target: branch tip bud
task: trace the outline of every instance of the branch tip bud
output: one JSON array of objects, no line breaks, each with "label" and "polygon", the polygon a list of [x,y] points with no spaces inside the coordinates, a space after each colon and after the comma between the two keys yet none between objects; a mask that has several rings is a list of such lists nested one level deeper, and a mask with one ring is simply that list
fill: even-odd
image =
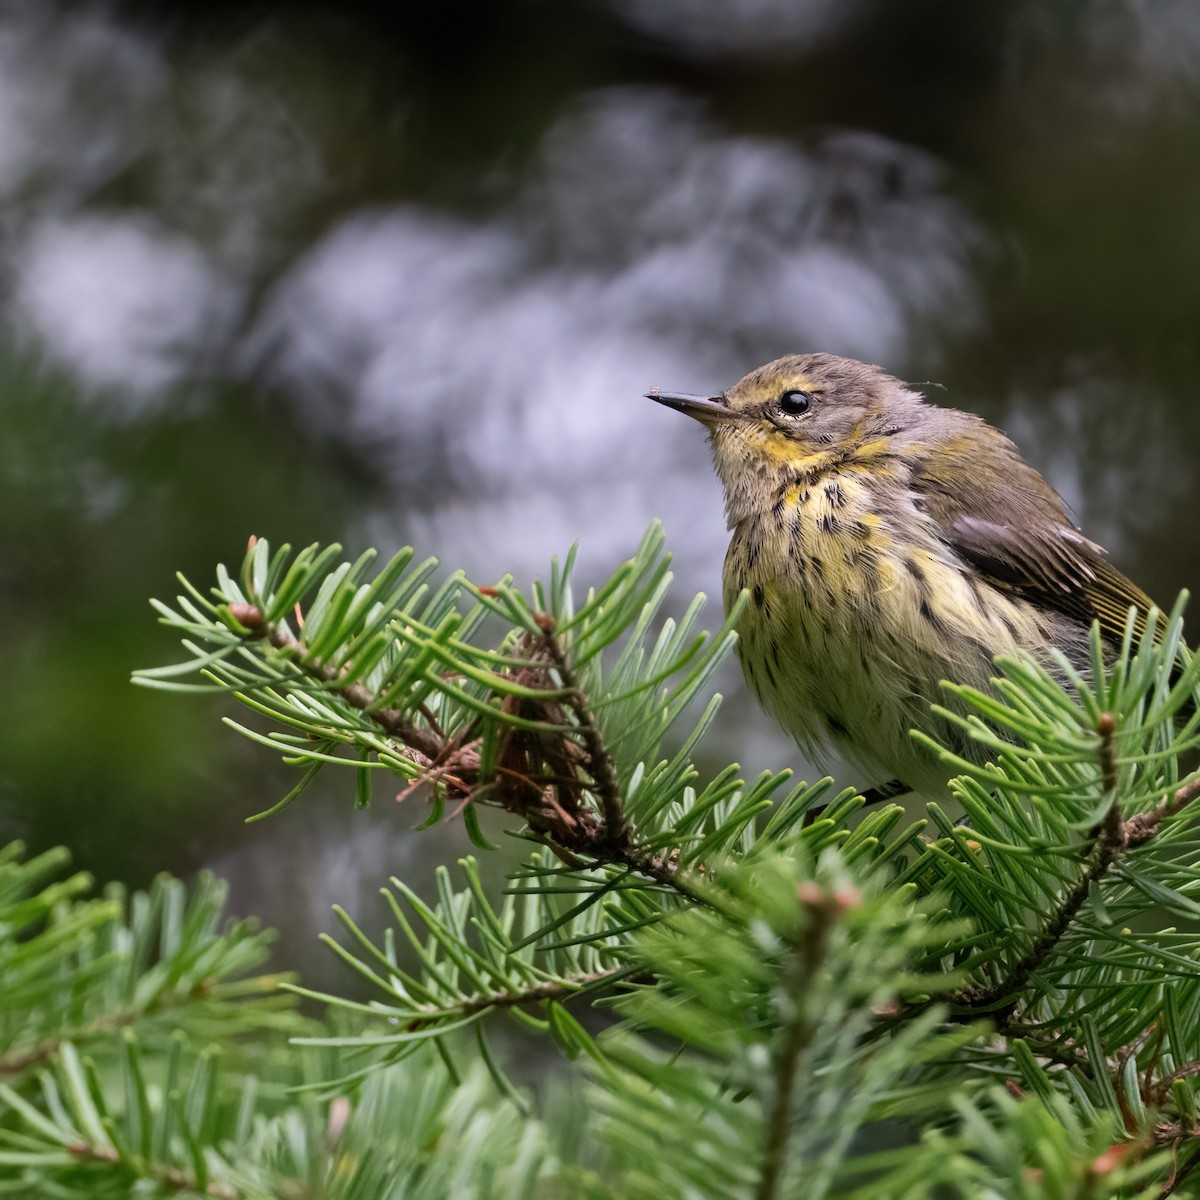
[{"label": "branch tip bud", "polygon": [[1093,1160],[1091,1164],[1091,1174],[1095,1177],[1106,1175],[1118,1167],[1133,1151],[1136,1147],[1136,1143],[1127,1141],[1114,1143]]},{"label": "branch tip bud", "polygon": [[262,611],[256,605],[244,603],[236,603],[228,606],[229,615],[242,627],[253,633],[261,633],[265,627],[265,622]]},{"label": "branch tip bud", "polygon": [[819,916],[827,921],[837,920],[844,913],[858,907],[862,899],[862,891],[852,886],[845,886],[833,889],[826,888],[814,881],[803,881],[797,886],[796,895],[798,903],[815,916]]}]

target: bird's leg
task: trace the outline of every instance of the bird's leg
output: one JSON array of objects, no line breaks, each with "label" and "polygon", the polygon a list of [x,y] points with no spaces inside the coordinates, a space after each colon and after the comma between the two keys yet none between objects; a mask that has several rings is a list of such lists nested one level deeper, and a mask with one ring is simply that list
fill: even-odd
[{"label": "bird's leg", "polygon": [[888,801],[907,794],[911,793],[912,789],[906,784],[899,780],[893,780],[861,791],[866,806]]},{"label": "bird's leg", "polygon": [[[893,780],[861,791],[865,806],[871,805],[888,801],[911,792],[911,787],[899,780]],[[808,811],[803,818],[802,825],[806,827],[812,824],[826,809],[828,805],[822,805]]]}]

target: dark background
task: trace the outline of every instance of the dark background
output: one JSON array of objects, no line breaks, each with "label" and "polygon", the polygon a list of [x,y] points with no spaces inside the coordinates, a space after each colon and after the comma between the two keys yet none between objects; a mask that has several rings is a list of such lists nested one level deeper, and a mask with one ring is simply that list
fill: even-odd
[{"label": "dark background", "polygon": [[[1002,425],[1067,498],[1085,530],[1165,605],[1196,577],[1200,260],[1200,8],[1188,0],[1035,0],[963,4],[960,0],[597,0],[593,3],[58,4],[34,0],[0,7],[0,833],[39,849],[62,842],[103,881],[211,866],[232,878],[235,905],[285,927],[284,957],[322,975],[309,952],[335,898],[360,913],[388,872],[422,882],[432,861],[467,849],[460,826],[408,837],[421,812],[380,799],[369,813],[352,813],[353,778],[332,776],[276,821],[242,825],[291,786],[286,770],[219,724],[220,704],[135,690],[129,672],[177,656],[145,601],[173,595],[176,569],[205,586],[216,562],[237,563],[249,536],[392,550],[409,541],[484,580],[507,570],[527,579],[578,537],[587,579],[625,558],[651,517],[665,518],[679,573],[678,607],[696,590],[716,591],[724,541],[719,492],[699,430],[638,398],[651,385],[708,393],[777,354],[820,347],[873,360]],[[748,769],[804,763],[744,698],[734,669],[712,760],[738,756]]]}]

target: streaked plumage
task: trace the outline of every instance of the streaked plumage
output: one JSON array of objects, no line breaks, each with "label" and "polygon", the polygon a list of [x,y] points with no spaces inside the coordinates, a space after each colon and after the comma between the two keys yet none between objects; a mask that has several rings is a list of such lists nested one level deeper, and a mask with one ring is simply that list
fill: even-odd
[{"label": "streaked plumage", "polygon": [[897,779],[916,791],[935,791],[943,785],[946,771],[908,735],[920,728],[969,754],[977,751],[929,710],[931,701],[945,702],[944,679],[986,688],[996,655],[1025,649],[1048,664],[1051,645],[1085,668],[1088,630],[1095,619],[1109,638],[1120,638],[1130,605],[1144,616],[1152,601],[1073,526],[1059,497],[1004,435],[974,415],[938,407],[878,368],[824,353],[785,357],[760,368],[711,401],[652,393],[652,397],[697,417],[708,426],[732,536],[723,573],[726,606],[746,588],[751,596],[739,628],[741,658],[750,688],[818,766],[828,763],[830,746],[863,771],[869,783]]}]

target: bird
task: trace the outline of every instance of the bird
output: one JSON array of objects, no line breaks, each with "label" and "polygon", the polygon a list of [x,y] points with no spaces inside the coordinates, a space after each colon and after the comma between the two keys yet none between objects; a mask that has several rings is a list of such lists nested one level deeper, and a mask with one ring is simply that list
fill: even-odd
[{"label": "bird", "polygon": [[748,373],[729,389],[711,398],[652,389],[645,396],[706,426],[731,535],[723,567],[723,601],[728,612],[746,595],[738,626],[738,652],[749,689],[814,764],[825,771],[844,763],[872,782],[872,800],[904,794],[943,795],[954,770],[909,732],[918,729],[968,761],[983,761],[984,749],[931,706],[953,704],[942,684],[947,680],[987,692],[997,656],[1027,653],[1054,674],[1058,650],[1074,668],[1088,675],[1090,628],[1095,621],[1108,648],[1119,646],[1131,607],[1141,633],[1154,603],[1072,522],[1063,499],[1023,457],[1011,439],[977,415],[938,405],[881,367],[824,352],[783,356]]}]

